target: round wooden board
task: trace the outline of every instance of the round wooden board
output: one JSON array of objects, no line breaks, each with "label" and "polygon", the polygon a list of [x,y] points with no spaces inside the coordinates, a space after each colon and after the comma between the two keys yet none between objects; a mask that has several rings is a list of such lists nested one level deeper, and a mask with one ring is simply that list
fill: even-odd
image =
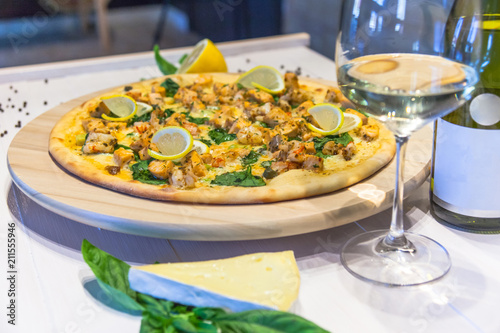
[{"label": "round wooden board", "polygon": [[[9,170],[13,180],[25,193],[42,206],[67,218],[93,226],[110,230],[145,236],[184,240],[208,240],[213,241],[263,239],[287,236],[323,230],[352,222],[370,216],[388,208],[392,205],[395,171],[395,160],[372,176],[350,187],[328,194],[304,199],[266,204],[238,205],[216,205],[163,202],[140,198],[112,191],[89,183],[67,172],[53,161],[48,152],[49,133],[62,115],[91,98],[105,92],[100,91],[72,100],[48,111],[27,124],[14,138],[8,151]],[[432,131],[428,126],[413,135],[408,144],[405,168],[405,196],[420,186],[429,175],[432,140]]]}]

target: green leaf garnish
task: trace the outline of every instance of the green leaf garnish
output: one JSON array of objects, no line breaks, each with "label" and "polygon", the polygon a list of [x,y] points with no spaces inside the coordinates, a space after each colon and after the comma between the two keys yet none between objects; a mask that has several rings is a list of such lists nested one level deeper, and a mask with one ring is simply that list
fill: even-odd
[{"label": "green leaf garnish", "polygon": [[167,184],[167,180],[157,179],[153,175],[148,169],[149,163],[153,160],[144,160],[131,165],[130,168],[133,173],[133,179],[139,181],[143,183],[154,185],[163,185]]},{"label": "green leaf garnish", "polygon": [[199,125],[205,124],[209,119],[208,117],[201,117],[199,118],[193,117],[190,115],[189,115],[186,117],[188,121],[196,124]]},{"label": "green leaf garnish", "polygon": [[160,86],[164,87],[166,90],[165,94],[167,98],[168,97],[174,97],[178,90],[180,86],[174,81],[170,78],[167,78],[165,81],[160,84]]},{"label": "green leaf garnish", "polygon": [[136,122],[149,122],[151,119],[151,111],[140,116],[135,115],[130,119],[128,120],[127,125],[127,126],[131,126],[132,125]]},{"label": "green leaf garnish", "polygon": [[351,142],[353,141],[353,138],[346,132],[339,135],[332,135],[326,136],[322,138],[318,138],[316,137],[313,139],[314,143],[315,150],[318,152],[322,151],[323,148],[326,143],[330,141],[333,141],[338,144],[342,144],[342,145],[346,146]]},{"label": "green leaf garnish", "polygon": [[221,144],[223,142],[231,141],[236,139],[236,134],[228,134],[224,129],[218,128],[216,129],[210,130],[208,134],[211,139],[217,144]]},{"label": "green leaf garnish", "polygon": [[254,164],[257,162],[261,155],[257,152],[253,150],[252,149],[249,153],[249,154],[242,158],[242,163],[240,163],[244,166],[246,166]]},{"label": "green leaf garnish", "polygon": [[99,284],[112,302],[118,302],[124,310],[128,311],[132,310],[134,314],[142,313],[140,333],[173,333],[180,332],[215,333],[220,332],[261,333],[328,333],[324,329],[305,319],[291,313],[269,310],[254,310],[235,313],[227,313],[223,308],[193,307],[175,303],[171,301],[160,299],[134,291],[130,287],[128,276],[130,265],[101,250],[84,239],[81,248],[82,256],[95,275]]},{"label": "green leaf garnish", "polygon": [[177,67],[172,64],[162,57],[160,54],[158,45],[154,45],[154,54],[157,65],[160,71],[165,75],[175,74],[177,70]]},{"label": "green leaf garnish", "polygon": [[243,332],[247,333],[254,332],[269,333],[276,332],[299,333],[328,333],[328,331],[324,330],[313,323],[299,316],[286,312],[263,310],[254,310],[236,313],[229,313],[215,317],[215,322],[222,332]]},{"label": "green leaf garnish", "polygon": [[85,261],[89,266],[96,277],[99,284],[106,294],[113,299],[119,302],[125,309],[135,311],[143,311],[144,307],[137,302],[137,292],[130,288],[128,277],[130,266],[124,262],[99,249],[85,239],[82,241],[82,254]]},{"label": "green leaf garnish", "polygon": [[266,184],[264,180],[261,177],[252,175],[252,170],[250,166],[244,171],[224,173],[225,174],[217,175],[215,178],[211,183],[211,184],[223,186],[229,186],[252,187],[265,186]]}]

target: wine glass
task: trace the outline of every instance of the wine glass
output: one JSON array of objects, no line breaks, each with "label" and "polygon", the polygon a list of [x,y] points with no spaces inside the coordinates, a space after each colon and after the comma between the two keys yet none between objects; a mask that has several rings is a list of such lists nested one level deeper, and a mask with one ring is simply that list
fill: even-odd
[{"label": "wine glass", "polygon": [[[403,176],[405,149],[411,134],[433,120],[452,111],[470,98],[477,75],[474,49],[476,24],[464,24],[454,20],[446,20],[450,7],[446,0],[344,0],[341,15],[341,27],[336,46],[336,60],[338,84],[344,95],[360,109],[372,117],[380,121],[393,132],[396,142],[396,179],[390,229],[363,233],[349,240],[343,247],[341,253],[341,262],[350,273],[361,279],[388,286],[399,286],[416,285],[436,280],[444,276],[451,268],[451,261],[445,248],[428,237],[404,231],[403,222]],[[450,45],[458,47],[457,43],[469,43],[471,47],[463,52],[450,52]],[[478,1],[456,0],[453,13],[458,13],[460,4],[467,3],[467,11]],[[457,36],[467,36],[467,38],[454,38]]]}]

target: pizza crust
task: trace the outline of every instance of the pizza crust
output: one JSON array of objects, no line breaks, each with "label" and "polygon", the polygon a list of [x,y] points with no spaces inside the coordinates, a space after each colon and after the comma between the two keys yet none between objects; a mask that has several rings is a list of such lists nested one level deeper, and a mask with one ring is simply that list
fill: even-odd
[{"label": "pizza crust", "polygon": [[[304,198],[332,192],[354,184],[370,176],[386,165],[393,158],[395,151],[395,141],[391,132],[379,123],[380,131],[377,140],[378,148],[367,158],[362,160],[356,165],[340,171],[326,171],[317,173],[301,169],[290,170],[277,176],[265,186],[259,187],[212,186],[208,187],[199,187],[192,189],[178,189],[167,185],[163,186],[151,185],[111,175],[100,169],[88,158],[83,158],[75,154],[67,145],[67,136],[81,129],[81,114],[85,108],[85,104],[98,101],[102,95],[121,93],[123,85],[104,94],[99,94],[94,98],[67,113],[57,123],[51,132],[49,142],[49,152],[56,162],[65,169],[75,175],[91,183],[116,191],[140,197],[156,200],[216,204],[242,204],[265,203]],[[234,82],[238,78],[236,74],[212,73],[214,81],[224,83]],[[300,83],[313,88],[322,88],[326,94],[327,86],[309,79],[300,78]],[[197,75],[172,75],[176,80],[181,81],[183,85],[191,83]],[[161,78],[141,82],[132,85],[149,85],[155,82],[161,82],[166,78]]]}]

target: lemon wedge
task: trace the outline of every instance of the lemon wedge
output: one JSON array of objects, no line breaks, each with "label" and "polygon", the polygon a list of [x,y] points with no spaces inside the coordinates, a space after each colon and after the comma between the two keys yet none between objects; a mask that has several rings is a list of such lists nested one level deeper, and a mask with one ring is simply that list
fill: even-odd
[{"label": "lemon wedge", "polygon": [[142,102],[136,102],[137,106],[137,110],[136,115],[139,117],[143,115],[152,111],[153,109],[154,108],[150,105]]},{"label": "lemon wedge", "polygon": [[358,116],[354,114],[348,113],[344,113],[344,122],[341,128],[338,132],[339,134],[347,132],[354,129],[359,128],[362,126],[362,119]]},{"label": "lemon wedge", "polygon": [[158,147],[159,153],[148,148],[148,154],[152,157],[159,160],[175,160],[183,157],[190,152],[193,146],[193,139],[189,131],[181,127],[171,126],[160,129],[155,134],[150,141]]},{"label": "lemon wedge", "polygon": [[313,131],[322,134],[322,135],[341,134],[362,126],[362,119],[357,115],[349,113],[344,113],[336,105],[324,103],[311,107],[308,111],[320,126],[320,129],[310,123],[306,123],[307,127]]},{"label": "lemon wedge", "polygon": [[344,122],[344,113],[340,108],[335,105],[327,103],[321,103],[323,104],[318,104],[312,107],[308,110],[309,114],[313,117],[318,124],[319,128],[309,123],[306,124],[308,128],[314,131],[323,135],[329,135],[337,133],[341,129]]},{"label": "lemon wedge", "polygon": [[177,73],[181,74],[186,73],[195,73],[218,72],[227,72],[227,66],[223,55],[214,44],[213,42],[208,39],[203,39],[195,45],[193,50],[178,69]]},{"label": "lemon wedge", "polygon": [[110,96],[104,97],[100,99],[111,112],[111,113],[117,117],[111,117],[105,114],[102,114],[102,118],[107,120],[114,121],[125,121],[131,118],[136,114],[137,110],[137,105],[135,100],[129,96],[125,95],[114,95]]},{"label": "lemon wedge", "polygon": [[197,140],[194,140],[192,150],[196,151],[199,155],[201,155],[207,152],[209,148],[206,144],[201,141]]},{"label": "lemon wedge", "polygon": [[257,88],[262,90],[271,94],[277,94],[281,92],[285,89],[285,85],[284,80],[280,73],[274,68],[269,66],[258,66],[244,73],[238,78],[237,82],[247,88]]}]

